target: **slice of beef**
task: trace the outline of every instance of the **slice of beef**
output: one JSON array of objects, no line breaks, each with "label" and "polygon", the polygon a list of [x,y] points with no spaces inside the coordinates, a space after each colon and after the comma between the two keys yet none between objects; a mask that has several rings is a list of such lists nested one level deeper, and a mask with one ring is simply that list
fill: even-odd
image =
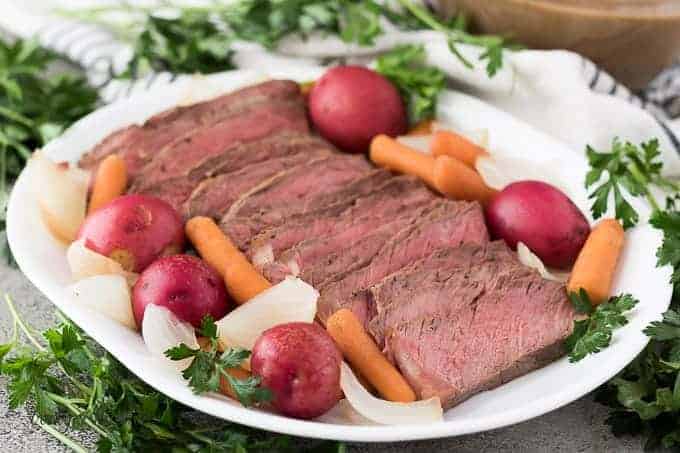
[{"label": "slice of beef", "polygon": [[372,259],[369,264],[348,274],[340,279],[326,284],[318,288],[320,292],[317,317],[323,322],[338,309],[350,308],[366,326],[368,319],[368,302],[367,289],[388,275],[415,261],[427,256],[437,249],[444,247],[456,247],[465,242],[485,243],[489,240],[481,207],[477,202],[459,202],[441,199],[440,205],[417,222],[391,238]]},{"label": "slice of beef", "polygon": [[335,198],[333,194],[342,193],[346,186],[375,170],[363,156],[355,156],[340,154],[335,154],[325,159],[321,159],[285,171],[240,197],[231,207],[221,220],[220,226],[239,248],[245,250],[251,238],[269,226],[279,225],[292,216],[315,211],[334,204]]},{"label": "slice of beef", "polygon": [[238,171],[223,174],[202,181],[193,191],[183,210],[186,218],[197,216],[208,216],[219,220],[231,207],[234,202],[244,193],[248,192],[255,187],[274,176],[286,170],[315,161],[321,158],[328,158],[332,153],[329,149],[318,148],[302,153],[294,154],[290,156],[273,159],[246,167]]},{"label": "slice of beef", "polygon": [[423,203],[436,197],[425,185],[416,178],[408,176],[392,177],[388,172],[377,170],[369,175],[349,185],[340,193],[333,194],[339,201],[327,208],[301,215],[294,216],[281,225],[266,229],[255,237],[248,252],[251,259],[258,255],[267,259],[257,260],[261,266],[271,263],[284,251],[305,240],[323,237],[331,237],[345,231],[351,231],[357,223],[371,222],[366,227],[377,228],[386,223],[400,211],[411,205]]},{"label": "slice of beef", "polygon": [[130,188],[129,193],[139,189],[141,193],[155,196],[165,200],[174,206],[182,206],[183,214],[188,215],[187,209],[191,211],[193,206],[199,205],[196,209],[200,211],[200,205],[204,199],[198,193],[192,200],[191,205],[183,205],[202,180],[224,173],[230,173],[238,171],[246,167],[275,159],[302,153],[313,153],[320,149],[326,149],[330,147],[321,139],[305,134],[293,133],[284,131],[274,135],[258,140],[238,145],[210,158],[203,159],[184,175],[167,179],[140,189],[138,184]]},{"label": "slice of beef", "polygon": [[[441,271],[451,273],[448,278],[417,280],[426,286],[421,289],[431,297],[406,301],[400,304],[405,307],[415,303],[425,315],[388,328],[385,339],[388,353],[420,398],[440,397],[444,408],[448,408],[483,390],[490,389],[544,365],[563,354],[563,342],[572,331],[575,314],[562,284],[545,280],[536,272],[509,260],[489,260],[471,268],[463,266]],[[403,294],[396,292],[393,297],[412,297],[412,290]]]},{"label": "slice of beef", "polygon": [[152,156],[166,145],[202,125],[208,124],[226,116],[237,113],[256,104],[278,99],[300,99],[299,87],[295,82],[282,80],[273,80],[252,86],[203,102],[187,106],[178,107],[165,111],[150,118],[142,125],[133,125],[115,132],[107,137],[81,158],[79,165],[84,168],[94,168],[104,157],[114,153],[122,154],[127,164],[128,173],[133,177]]},{"label": "slice of beef", "polygon": [[428,199],[424,203],[406,205],[389,219],[364,216],[337,234],[306,240],[281,254],[277,261],[262,269],[263,274],[272,282],[281,281],[287,275],[296,275],[315,287],[327,281],[336,280],[341,276],[366,265],[390,238],[439,205],[438,200]]},{"label": "slice of beef", "polygon": [[168,145],[156,154],[153,159],[139,173],[132,186],[132,192],[144,192],[146,188],[165,180],[187,176],[193,168],[211,158],[225,153],[241,144],[263,138],[283,130],[298,132],[307,132],[308,128],[304,104],[300,102],[276,102],[266,103],[198,129]]},{"label": "slice of beef", "polygon": [[[387,326],[395,326],[410,320],[425,316],[446,313],[457,301],[477,297],[483,289],[480,284],[461,282],[472,269],[483,273],[502,271],[503,266],[518,267],[514,253],[501,241],[494,241],[483,246],[473,243],[464,244],[457,248],[441,248],[428,256],[409,265],[386,277],[368,290],[369,312],[369,330],[378,344],[382,346]],[[450,286],[457,289],[452,292],[440,288]]]}]

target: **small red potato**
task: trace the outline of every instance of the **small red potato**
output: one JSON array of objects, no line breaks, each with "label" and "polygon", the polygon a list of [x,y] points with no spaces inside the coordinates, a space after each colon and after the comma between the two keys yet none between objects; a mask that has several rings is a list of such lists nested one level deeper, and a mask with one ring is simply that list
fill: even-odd
[{"label": "small red potato", "polygon": [[137,325],[141,328],[145,310],[149,303],[165,307],[174,313],[180,320],[190,323],[195,327],[200,327],[201,321],[206,315],[211,315],[215,320],[219,320],[227,313],[229,304],[225,286],[219,274],[205,262],[196,257],[188,255],[174,255],[159,259],[150,265],[140,276],[133,288],[132,301],[134,314]]},{"label": "small red potato", "polygon": [[403,101],[398,91],[390,81],[373,70],[358,66],[340,66],[329,69],[314,85],[309,96],[309,108],[311,120],[321,135],[344,151],[359,153],[366,152],[373,137],[380,134],[391,136],[402,135],[406,133],[408,125],[407,115]]},{"label": "small red potato", "polygon": [[270,389],[274,396],[272,404],[280,413],[297,418],[310,419],[321,415],[333,407],[339,400],[341,394],[340,385],[340,365],[343,357],[334,342],[325,330],[315,323],[294,322],[279,325],[265,331],[257,341],[252,351],[251,366],[253,374],[261,377],[263,386]]},{"label": "small red potato", "polygon": [[114,199],[87,216],[78,233],[78,239],[84,238],[86,247],[100,254],[108,257],[120,263],[126,271],[141,272],[158,257],[179,253],[183,250],[185,238],[182,219],[171,205],[155,197],[140,195],[126,195]]},{"label": "small red potato", "polygon": [[574,203],[563,192],[551,185],[538,181],[520,181],[509,185],[494,197],[486,209],[486,219],[491,235],[495,238],[503,239],[510,247],[515,248],[518,242],[522,242],[548,266],[563,269],[567,268],[574,263],[590,231],[588,221]]}]

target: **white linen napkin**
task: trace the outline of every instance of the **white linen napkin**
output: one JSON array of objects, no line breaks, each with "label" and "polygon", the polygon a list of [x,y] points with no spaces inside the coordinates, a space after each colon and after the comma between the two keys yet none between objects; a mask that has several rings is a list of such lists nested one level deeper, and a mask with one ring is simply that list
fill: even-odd
[{"label": "white linen napkin", "polygon": [[[665,174],[680,177],[680,119],[671,120],[657,104],[648,102],[635,95],[590,61],[574,53],[566,51],[534,51],[506,52],[503,69],[492,78],[487,77],[483,64],[477,64],[474,70],[467,69],[449,50],[443,35],[434,31],[408,32],[390,29],[370,48],[348,44],[335,37],[315,37],[305,40],[286,38],[274,54],[253,43],[235,43],[234,61],[238,67],[252,69],[275,68],[281,65],[318,66],[330,58],[340,58],[352,62],[369,64],[376,55],[399,44],[420,43],[426,47],[429,62],[447,73],[451,87],[474,95],[567,143],[573,151],[583,153],[587,143],[601,150],[608,150],[614,136],[637,143],[656,137],[660,140]],[[22,38],[36,36],[43,45],[68,57],[83,67],[90,83],[99,88],[106,103],[175,80],[176,75],[165,73],[148,74],[131,81],[113,79],[114,75],[124,70],[131,55],[131,47],[117,40],[102,27],[66,20],[52,13],[51,7],[64,3],[41,0],[6,0],[0,8],[0,27]],[[473,47],[461,46],[461,52],[472,61],[476,61],[479,50]],[[71,0],[68,5],[71,9],[80,0]],[[679,82],[672,80],[666,84]]]}]

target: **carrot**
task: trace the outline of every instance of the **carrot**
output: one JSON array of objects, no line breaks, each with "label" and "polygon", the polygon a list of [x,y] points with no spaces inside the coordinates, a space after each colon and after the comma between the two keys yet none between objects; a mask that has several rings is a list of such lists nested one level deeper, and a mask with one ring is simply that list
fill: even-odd
[{"label": "carrot", "polygon": [[585,290],[593,304],[599,304],[608,300],[616,268],[624,243],[624,230],[618,221],[614,219],[605,219],[598,223],[592,230],[578,256],[572,271],[567,287],[568,292],[577,292],[581,289]]},{"label": "carrot", "polygon": [[125,162],[120,156],[113,154],[105,158],[100,164],[97,170],[88,209],[88,213],[92,213],[100,207],[124,193],[127,185],[127,174]]},{"label": "carrot", "polygon": [[477,158],[488,154],[486,150],[461,135],[448,131],[437,131],[434,135],[430,143],[430,148],[431,152],[435,157],[445,155],[452,157],[462,162],[469,167],[474,169]]},{"label": "carrot", "polygon": [[409,174],[417,176],[433,188],[436,188],[433,178],[434,158],[431,156],[412,149],[385,135],[379,135],[373,138],[370,147],[370,158],[375,164],[397,172]]},{"label": "carrot", "polygon": [[326,322],[326,329],[338,345],[343,354],[352,365],[374,386],[382,397],[390,401],[403,402],[411,402],[416,400],[416,396],[413,390],[395,367],[382,354],[375,343],[365,330],[353,312],[347,309],[341,309],[333,314]]},{"label": "carrot", "polygon": [[214,268],[223,277],[228,291],[237,304],[243,304],[261,292],[271,287],[270,283],[262,276],[219,228],[212,219],[205,217],[193,217],[186,223],[185,230],[188,237],[203,259]]},{"label": "carrot", "polygon": [[[223,376],[221,376],[220,383],[220,392],[234,399],[238,400],[238,397],[233,390],[228,380]],[[241,380],[251,377],[251,373],[248,371],[241,368],[230,368],[225,371],[236,379]]]},{"label": "carrot", "polygon": [[454,158],[443,155],[436,158],[433,173],[434,184],[438,191],[454,199],[471,200],[476,200],[486,206],[498,192],[494,189],[487,186],[480,175],[460,161]]},{"label": "carrot", "polygon": [[407,135],[415,136],[424,135],[431,135],[433,128],[433,120],[423,120],[415,125],[414,127],[410,129]]}]

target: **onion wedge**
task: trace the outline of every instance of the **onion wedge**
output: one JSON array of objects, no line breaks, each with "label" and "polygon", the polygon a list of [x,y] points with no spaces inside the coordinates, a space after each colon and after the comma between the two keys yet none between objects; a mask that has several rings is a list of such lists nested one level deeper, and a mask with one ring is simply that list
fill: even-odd
[{"label": "onion wedge", "polygon": [[38,150],[29,161],[28,168],[31,188],[39,207],[43,221],[49,230],[57,239],[68,243],[75,239],[79,228],[84,219],[86,211],[87,187],[87,180],[81,170],[69,167],[66,163],[59,164],[52,161]]},{"label": "onion wedge", "polygon": [[541,259],[536,255],[522,242],[517,242],[517,253],[519,261],[526,266],[537,270],[541,276],[545,279],[560,282],[566,282],[568,279],[569,273],[565,272],[550,272],[545,266]]},{"label": "onion wedge", "polygon": [[474,165],[477,171],[488,186],[498,190],[502,190],[508,185],[514,182],[529,180],[541,181],[555,186],[571,198],[569,191],[556,173],[556,169],[561,168],[556,164],[552,164],[546,162],[536,163],[521,159],[504,156],[491,155],[479,157]]},{"label": "onion wedge", "polygon": [[98,312],[132,329],[136,329],[136,323],[133,315],[130,292],[126,278],[120,275],[96,275],[81,280],[67,287],[67,291],[71,300],[75,303]]},{"label": "onion wedge", "polygon": [[433,135],[405,135],[395,138],[398,142],[415,150],[422,152],[426,154],[430,154],[430,143]]},{"label": "onion wedge", "polygon": [[353,425],[376,425],[376,423],[363,416],[356,411],[346,399],[342,399],[332,408],[324,414],[315,420],[327,423]]},{"label": "onion wedge", "polygon": [[180,371],[186,369],[192,362],[194,358],[189,358],[177,361],[170,360],[164,353],[168,350],[183,343],[193,349],[199,349],[199,344],[193,326],[180,320],[167,308],[152,304],[149,304],[146,308],[142,325],[142,336],[147,347],[154,357],[171,364]]},{"label": "onion wedge", "polygon": [[112,274],[121,275],[126,278],[128,282],[128,286],[132,287],[138,276],[138,274],[126,271],[122,267],[118,262],[93,251],[85,246],[85,239],[79,239],[71,244],[68,248],[66,254],[67,260],[73,277],[75,281],[94,276]]},{"label": "onion wedge", "polygon": [[396,403],[377,398],[367,391],[358,380],[349,366],[344,361],[341,365],[341,387],[348,401],[356,411],[364,417],[374,422],[385,425],[396,425],[423,424],[443,421],[443,411],[440,399],[436,397],[411,403]]},{"label": "onion wedge", "polygon": [[257,339],[263,331],[280,324],[292,322],[313,322],[316,315],[319,293],[312,286],[297,278],[289,277],[258,295],[232,311],[216,323],[221,344],[225,346],[237,346],[251,350]]}]

